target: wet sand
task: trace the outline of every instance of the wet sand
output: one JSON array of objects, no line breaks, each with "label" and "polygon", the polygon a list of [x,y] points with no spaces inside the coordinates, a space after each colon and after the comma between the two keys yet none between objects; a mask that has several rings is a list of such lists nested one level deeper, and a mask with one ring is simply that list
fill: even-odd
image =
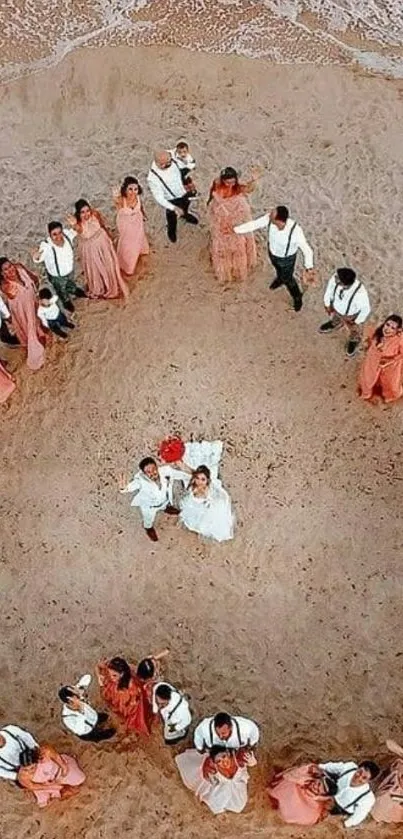
[{"label": "wet sand", "polygon": [[[305,837],[309,832],[282,826],[266,805],[264,787],[270,765],[316,757],[384,756],[384,737],[402,738],[400,677],[401,597],[401,409],[363,406],[355,396],[356,361],[345,361],[341,335],[324,338],[315,331],[322,318],[322,287],[307,293],[302,314],[295,315],[283,290],[271,294],[263,239],[258,269],[247,285],[222,290],[212,274],[208,258],[208,233],[203,201],[199,229],[182,228],[175,248],[165,241],[162,212],[145,195],[152,251],[148,276],[133,283],[129,306],[85,301],[77,304],[79,327],[67,346],[50,348],[44,370],[30,375],[14,352],[8,355],[17,370],[18,392],[1,414],[4,481],[1,506],[4,540],[1,582],[5,594],[1,626],[2,720],[26,725],[40,738],[79,755],[89,781],[77,800],[41,812],[18,790],[1,783],[1,822],[5,835],[38,839],[42,836],[108,837],[113,834],[164,837],[268,836]],[[283,200],[300,220],[316,251],[322,286],[335,266],[345,261],[358,267],[369,289],[376,317],[402,310],[401,247],[401,138],[403,106],[398,84],[367,78],[342,68],[279,67],[260,61],[185,53],[177,49],[123,48],[76,52],[54,70],[22,79],[1,89],[2,251],[25,260],[50,218],[62,216],[82,194],[114,220],[109,190],[128,172],[144,181],[153,147],[186,134],[199,161],[198,182],[203,192],[222,165],[236,165],[245,175],[251,162],[266,169],[252,202],[256,214]],[[60,730],[57,691],[61,683],[90,670],[98,657],[121,652],[134,659],[168,645],[172,651],[166,675],[190,693],[196,717],[224,709],[254,717],[262,726],[261,761],[253,774],[251,802],[243,816],[214,818],[181,787],[171,756],[156,732],[150,742],[120,740],[103,748],[82,745]],[[155,547],[145,539],[137,514],[117,491],[117,473],[130,470],[168,432],[226,440],[222,475],[235,503],[239,525],[235,541],[226,545],[205,544],[167,518],[159,521],[160,541]],[[359,835],[389,837],[395,831],[368,823]],[[314,829],[320,839],[341,833],[337,820]]]}]

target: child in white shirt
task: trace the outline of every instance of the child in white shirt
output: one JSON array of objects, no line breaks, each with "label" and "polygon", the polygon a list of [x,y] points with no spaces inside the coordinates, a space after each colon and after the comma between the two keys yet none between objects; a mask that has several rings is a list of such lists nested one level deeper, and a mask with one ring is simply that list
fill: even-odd
[{"label": "child in white shirt", "polygon": [[45,287],[39,290],[39,298],[40,302],[37,311],[37,315],[42,325],[63,339],[68,339],[68,333],[64,331],[67,328],[74,329],[75,325],[68,319],[59,305],[57,296],[53,294],[49,288]]},{"label": "child in white shirt", "polygon": [[187,197],[192,198],[197,197],[197,188],[190,174],[196,167],[196,162],[192,155],[191,155],[188,143],[184,140],[179,140],[174,149],[170,151],[172,158],[174,162],[180,170],[183,183],[187,193]]}]

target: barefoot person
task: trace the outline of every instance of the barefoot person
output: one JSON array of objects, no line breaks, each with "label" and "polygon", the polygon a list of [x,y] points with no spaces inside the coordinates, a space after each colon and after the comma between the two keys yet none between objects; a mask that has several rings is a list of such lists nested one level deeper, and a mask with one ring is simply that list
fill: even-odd
[{"label": "barefoot person", "polygon": [[378,392],[385,402],[392,402],[398,400],[403,394],[403,337],[402,330],[403,322],[400,316],[392,314],[373,332],[368,341],[368,346],[359,372],[358,387],[361,398],[370,401]]},{"label": "barefoot person", "polygon": [[180,503],[180,516],[179,521],[188,529],[193,531],[206,538],[210,538],[220,542],[232,539],[234,535],[234,523],[235,519],[231,504],[231,499],[218,478],[212,478],[210,470],[207,466],[201,465],[193,471],[188,488]]},{"label": "barefoot person", "polygon": [[39,264],[44,263],[48,279],[67,311],[74,312],[74,305],[71,298],[86,296],[85,291],[75,283],[75,257],[73,243],[77,234],[74,229],[64,229],[60,221],[51,221],[48,226],[48,237],[40,243],[39,247],[34,249],[31,253],[34,263]]},{"label": "barefoot person", "polygon": [[175,164],[169,151],[165,150],[157,150],[154,155],[154,159],[147,177],[147,181],[151,192],[156,202],[166,210],[167,234],[170,241],[174,243],[177,241],[177,220],[182,217],[186,223],[198,225],[198,218],[189,212],[190,200],[183,182],[180,168]]},{"label": "barefoot person", "polygon": [[45,359],[44,338],[37,315],[38,302],[37,295],[38,278],[21,263],[12,263],[7,257],[0,257],[0,289],[6,301],[7,306],[10,312],[12,326],[22,347],[27,348],[27,366],[32,370],[37,371],[43,364]]},{"label": "barefoot person", "polygon": [[219,281],[225,284],[233,279],[245,281],[249,273],[256,265],[257,257],[254,236],[249,233],[238,235],[234,232],[234,227],[250,221],[252,217],[250,206],[246,196],[254,189],[255,179],[251,180],[247,183],[240,183],[237,171],[232,167],[226,167],[212,184],[208,201],[211,233],[211,258],[214,271]]},{"label": "barefoot person", "polygon": [[37,742],[29,732],[19,726],[13,725],[7,725],[0,729],[0,778],[15,782],[17,779],[23,753],[27,750],[33,750],[39,747]]},{"label": "barefoot person", "polygon": [[[193,792],[199,800],[206,804],[214,814],[220,814],[228,811],[238,813],[242,812],[247,803],[247,785],[249,777],[247,770],[247,766],[253,766],[257,763],[253,753],[246,751],[240,754],[223,746],[213,746],[209,751],[208,756],[201,755],[197,750],[188,750],[174,758],[184,785]],[[210,768],[206,774],[205,768],[207,762]]]},{"label": "barefoot person", "polygon": [[344,327],[348,333],[348,338],[345,349],[347,357],[353,357],[356,353],[361,342],[363,325],[369,316],[371,311],[370,303],[367,291],[362,282],[357,279],[355,271],[345,266],[337,269],[328,282],[324,296],[324,306],[330,318],[319,327],[319,333],[324,334],[329,334]]},{"label": "barefoot person", "polygon": [[125,659],[118,657],[102,661],[97,666],[96,671],[102,697],[109,706],[124,722],[128,731],[133,731],[149,736],[154,718],[152,699],[153,688],[159,677],[159,663],[168,653],[167,649],[157,655],[143,659],[136,668],[130,665]]},{"label": "barefoot person", "polygon": [[75,214],[68,216],[68,224],[78,233],[79,254],[87,286],[88,296],[97,299],[103,298],[110,299],[128,296],[128,287],[122,278],[117,256],[112,243],[111,237],[104,220],[98,210],[92,208],[86,200],[81,199],[75,203]]},{"label": "barefoot person", "polygon": [[143,525],[148,537],[152,541],[158,541],[158,536],[154,527],[154,523],[158,512],[162,511],[169,515],[179,515],[180,510],[173,506],[173,484],[175,480],[184,482],[188,484],[191,475],[169,465],[158,466],[154,458],[146,457],[140,462],[138,471],[132,480],[128,483],[123,475],[120,480],[120,493],[135,493],[130,505],[140,508],[143,521]]},{"label": "barefoot person", "polygon": [[295,311],[300,311],[302,307],[302,293],[295,278],[294,273],[298,251],[301,251],[304,261],[304,266],[307,279],[311,278],[313,273],[313,251],[308,243],[300,225],[290,217],[288,207],[279,204],[274,210],[245,225],[239,225],[235,228],[235,232],[240,235],[267,227],[268,231],[268,252],[269,258],[276,272],[276,277],[269,287],[273,290],[285,285],[292,298]]},{"label": "barefoot person", "polygon": [[392,823],[403,823],[403,748],[393,740],[389,740],[385,743],[390,751],[398,757],[389,766],[380,783],[377,787],[375,795],[375,805],[371,811],[371,815],[377,822]]},{"label": "barefoot person", "polygon": [[55,799],[64,800],[73,796],[79,792],[79,787],[85,782],[85,776],[75,759],[71,756],[66,754],[60,754],[49,744],[32,750],[28,750],[23,753],[22,765],[18,773],[18,781],[21,787],[31,792],[35,797],[39,807],[44,808]]},{"label": "barefoot person", "polygon": [[116,224],[119,236],[117,247],[117,255],[121,271],[127,276],[133,276],[140,256],[149,255],[149,247],[144,228],[144,212],[141,197],[143,191],[137,179],[128,175],[123,182],[118,193],[114,192],[115,204],[117,212],[116,219]]},{"label": "barefoot person", "polygon": [[186,738],[192,721],[192,717],[187,697],[181,692],[170,684],[166,682],[159,681],[153,688],[153,710],[154,714],[159,715],[163,724],[164,738],[166,745],[174,745]]}]

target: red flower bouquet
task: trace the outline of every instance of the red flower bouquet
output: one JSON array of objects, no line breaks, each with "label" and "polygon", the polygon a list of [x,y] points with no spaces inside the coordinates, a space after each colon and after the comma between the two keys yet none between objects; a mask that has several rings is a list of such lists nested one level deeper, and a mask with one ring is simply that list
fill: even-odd
[{"label": "red flower bouquet", "polygon": [[182,460],[185,452],[185,445],[179,437],[167,437],[159,444],[158,452],[160,459],[167,463],[173,463]]}]

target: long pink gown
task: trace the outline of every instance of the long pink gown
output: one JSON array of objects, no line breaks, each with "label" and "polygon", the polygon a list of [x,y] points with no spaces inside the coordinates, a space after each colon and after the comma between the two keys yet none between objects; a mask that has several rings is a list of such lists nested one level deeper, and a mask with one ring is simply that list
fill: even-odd
[{"label": "long pink gown", "polygon": [[31,276],[22,264],[16,263],[16,268],[21,283],[11,281],[3,282],[2,288],[7,298],[7,304],[10,311],[12,323],[21,346],[27,348],[27,366],[34,371],[38,370],[43,364],[45,359],[44,338],[37,315],[37,306],[38,306],[35,283]]},{"label": "long pink gown", "polygon": [[16,386],[11,376],[8,372],[0,362],[0,403],[4,403],[8,399],[15,389]]},{"label": "long pink gown", "polygon": [[313,825],[325,818],[332,806],[332,799],[324,791],[320,795],[316,790],[315,781],[310,765],[305,765],[286,770],[275,777],[268,788],[268,794],[273,806],[278,809],[283,821],[288,824]]},{"label": "long pink gown", "polygon": [[39,790],[34,792],[39,807],[45,807],[54,799],[60,799],[63,786],[78,786],[84,783],[85,776],[74,758],[65,754],[60,755],[68,763],[68,773],[62,778],[59,766],[52,759],[47,756],[39,760],[31,780],[36,783],[48,783],[47,790]]},{"label": "long pink gown", "polygon": [[94,213],[88,222],[84,222],[78,231],[79,253],[88,291],[88,296],[92,298],[100,298],[113,299],[121,296],[128,297],[128,288],[121,275],[118,259],[110,237],[101,224],[97,213]]},{"label": "long pink gown", "polygon": [[403,822],[403,759],[397,759],[390,765],[388,774],[381,783],[376,792],[376,799],[375,804],[371,812],[371,816],[378,822],[395,823],[399,823]]},{"label": "long pink gown", "polygon": [[215,190],[209,208],[211,231],[211,255],[214,271],[218,279],[224,283],[234,278],[242,281],[246,280],[248,273],[256,264],[257,260],[255,239],[253,233],[239,235],[234,232],[233,227],[252,219],[250,204],[243,193],[229,197],[223,197]]},{"label": "long pink gown", "polygon": [[149,253],[149,245],[145,234],[143,213],[142,213],[140,201],[138,201],[134,208],[124,206],[118,209],[116,220],[119,237],[117,247],[117,256],[121,270],[128,276],[133,276],[139,257]]}]

